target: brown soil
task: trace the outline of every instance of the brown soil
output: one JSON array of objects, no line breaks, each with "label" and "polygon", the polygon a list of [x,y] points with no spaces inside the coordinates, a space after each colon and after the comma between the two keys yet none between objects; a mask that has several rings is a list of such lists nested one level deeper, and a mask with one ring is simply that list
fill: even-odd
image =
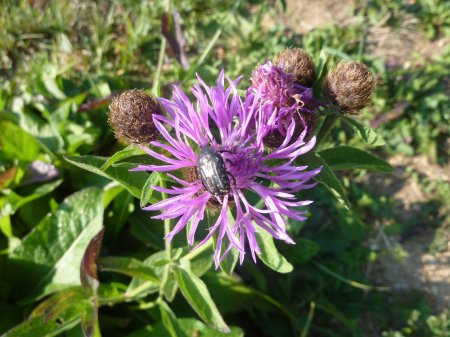
[{"label": "brown soil", "polygon": [[331,0],[287,0],[287,11],[280,14],[280,21],[284,23],[286,27],[299,34],[304,34],[314,29],[324,27],[333,23],[340,25],[346,25],[355,20],[353,16],[354,2],[353,0],[343,0],[339,1]]},{"label": "brown soil", "polygon": [[389,17],[384,18],[377,25],[370,27],[366,42],[367,52],[383,60],[390,66],[397,67],[410,68],[415,65],[430,61],[437,54],[439,54],[450,41],[450,38],[442,38],[431,42],[420,29],[418,21],[414,16],[404,13],[400,19],[400,26],[395,28],[385,25]]},{"label": "brown soil", "polygon": [[[380,257],[376,264],[368,267],[367,274],[375,282],[387,285],[398,291],[408,291],[413,290],[425,293],[430,302],[438,309],[446,309],[450,307],[450,231],[444,231],[441,235],[443,241],[448,243],[446,251],[434,254],[429,254],[429,248],[436,235],[436,229],[427,228],[426,224],[407,237],[390,236],[385,233],[385,229],[390,225],[390,219],[382,219],[373,225],[377,228],[377,233],[369,244],[380,252]],[[409,157],[398,155],[388,160],[394,168],[394,172],[390,175],[373,174],[370,179],[372,186],[378,186],[373,192],[378,195],[392,196],[396,203],[393,216],[396,223],[405,223],[421,216],[422,208],[433,196],[426,192],[417,180],[411,177],[411,172],[418,173],[422,180],[437,181],[443,183],[450,182],[450,163],[445,168],[431,163],[425,156]]]}]

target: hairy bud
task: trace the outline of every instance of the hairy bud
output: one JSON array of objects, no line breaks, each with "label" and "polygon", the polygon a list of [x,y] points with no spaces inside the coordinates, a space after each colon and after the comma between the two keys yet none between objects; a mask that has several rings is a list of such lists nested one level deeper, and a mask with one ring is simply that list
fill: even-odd
[{"label": "hairy bud", "polygon": [[114,98],[109,107],[110,111],[109,116],[109,122],[113,129],[117,138],[121,141],[127,144],[134,143],[148,143],[153,140],[155,140],[159,133],[154,124],[152,114],[162,114],[162,107],[159,101],[155,98],[149,96],[145,91],[135,89],[126,91]]},{"label": "hairy bud", "polygon": [[329,73],[326,77],[323,84],[323,92],[325,96],[330,102],[339,107],[342,113],[347,113],[354,114],[368,105],[374,92],[376,85],[376,81],[373,75],[363,63],[357,62],[341,62],[338,66]]},{"label": "hairy bud", "polygon": [[315,80],[315,74],[314,63],[312,57],[308,53],[303,50],[299,48],[287,48],[277,55],[274,60],[274,64],[282,69],[286,73],[291,74],[294,78],[294,82],[303,86],[308,87],[312,87]]}]

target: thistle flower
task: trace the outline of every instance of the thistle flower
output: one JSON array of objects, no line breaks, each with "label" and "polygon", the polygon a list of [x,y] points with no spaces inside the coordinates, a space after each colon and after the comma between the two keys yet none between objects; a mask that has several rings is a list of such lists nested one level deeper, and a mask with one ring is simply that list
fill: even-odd
[{"label": "thistle flower", "polygon": [[312,87],[315,80],[315,72],[314,63],[312,57],[308,53],[303,50],[299,48],[287,48],[278,54],[274,60],[274,64],[282,69],[286,73],[292,75],[295,83],[299,84],[306,87]]},{"label": "thistle flower", "polygon": [[376,81],[373,75],[363,63],[357,62],[340,62],[338,66],[329,73],[325,79],[323,85],[323,90],[324,94],[332,104],[337,105],[340,109],[342,113],[354,114],[368,105],[375,90],[376,85]]},{"label": "thistle flower", "polygon": [[149,96],[145,91],[135,89],[126,91],[114,98],[110,106],[109,122],[113,129],[117,138],[121,141],[127,144],[134,143],[148,143],[156,138],[159,134],[154,125],[152,117],[153,114],[160,114],[162,111],[162,107],[158,100]]},{"label": "thistle flower", "polygon": [[[264,123],[257,118],[259,106],[258,101],[253,99],[241,100],[236,89],[239,79],[232,81],[228,79],[228,86],[224,84],[224,72],[222,71],[215,87],[209,87],[198,77],[200,83],[194,86],[192,93],[196,100],[195,106],[180,88],[175,86],[172,100],[160,99],[169,116],[153,115],[154,124],[165,140],[164,142],[155,141],[151,142],[152,148],[142,148],[151,156],[161,161],[163,165],[148,165],[138,166],[135,171],[145,170],[161,172],[175,172],[189,169],[192,174],[185,175],[186,179],[167,173],[177,184],[168,188],[153,186],[155,190],[168,194],[168,198],[145,208],[150,211],[162,211],[155,219],[177,219],[176,223],[165,239],[170,240],[188,225],[188,243],[192,246],[199,235],[198,228],[207,210],[216,212],[217,218],[196,247],[202,246],[217,233],[217,242],[214,257],[216,269],[231,249],[238,249],[241,264],[246,252],[250,252],[254,262],[260,251],[254,232],[265,230],[275,238],[292,244],[294,243],[286,231],[286,218],[305,220],[305,212],[297,208],[310,204],[311,201],[298,201],[294,193],[304,189],[312,188],[316,184],[309,182],[321,169],[306,171],[307,166],[298,167],[293,163],[297,157],[307,152],[314,146],[315,138],[305,143],[306,130],[296,139],[292,139],[296,123],[291,122],[286,131],[286,137],[282,144],[269,154],[265,154],[263,145],[256,136],[264,127]],[[223,161],[229,180],[229,187],[220,193],[212,193],[206,188],[207,184],[199,178],[199,158],[208,146],[208,155],[211,151]],[[251,203],[255,196],[263,202],[260,209]],[[230,221],[229,212],[234,216],[234,221]],[[206,171],[215,171],[207,167]],[[172,134],[167,130],[174,130]]]},{"label": "thistle flower", "polygon": [[260,106],[259,111],[262,129],[260,131],[266,145],[270,147],[277,147],[282,143],[286,135],[287,130],[293,119],[296,123],[297,127],[294,139],[298,137],[304,130],[309,129],[308,139],[312,136],[317,118],[317,110],[321,104],[314,99],[312,89],[301,85],[294,82],[294,75],[284,72],[282,68],[274,65],[270,61],[259,66],[253,71],[251,79],[252,85],[247,94],[249,98],[257,101]]}]

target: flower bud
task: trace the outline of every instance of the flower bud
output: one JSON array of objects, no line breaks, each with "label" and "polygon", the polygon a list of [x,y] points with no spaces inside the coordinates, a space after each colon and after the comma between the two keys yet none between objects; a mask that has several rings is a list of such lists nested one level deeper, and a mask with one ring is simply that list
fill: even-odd
[{"label": "flower bud", "polygon": [[323,86],[323,92],[326,98],[333,104],[338,106],[342,113],[354,114],[368,105],[374,92],[376,85],[376,81],[373,75],[363,63],[357,62],[341,62],[336,68],[329,72],[324,81]]},{"label": "flower bud", "polygon": [[[309,141],[315,133],[317,122],[318,115],[314,112],[310,112],[299,110],[291,116],[296,125],[292,138],[290,142],[291,144],[296,141],[303,131],[307,128],[307,132],[304,139],[305,141]],[[281,133],[278,129],[274,129],[265,136],[263,140],[265,146],[270,149],[275,149],[281,146],[284,141],[286,136]],[[287,130],[288,125],[288,121],[286,118],[283,122]]]},{"label": "flower bud", "polygon": [[315,80],[315,74],[314,63],[312,57],[308,53],[303,50],[299,48],[287,48],[277,55],[274,60],[274,64],[282,69],[286,73],[291,74],[294,78],[294,82],[303,86],[308,87],[312,87]]},{"label": "flower bud", "polygon": [[117,138],[122,142],[127,144],[134,143],[148,143],[156,139],[159,133],[154,124],[152,114],[162,114],[162,107],[159,101],[155,98],[149,96],[145,91],[135,89],[123,92],[121,95],[115,97],[109,107],[110,111],[109,116],[109,122],[112,127]]}]

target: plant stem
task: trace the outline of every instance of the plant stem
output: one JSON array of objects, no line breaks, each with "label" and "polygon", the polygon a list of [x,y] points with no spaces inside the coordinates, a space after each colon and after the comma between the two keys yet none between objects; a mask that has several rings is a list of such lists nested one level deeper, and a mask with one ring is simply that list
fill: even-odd
[{"label": "plant stem", "polygon": [[157,97],[159,96],[160,86],[160,79],[162,70],[163,62],[165,56],[165,52],[167,44],[167,42],[164,36],[162,36],[161,39],[160,51],[159,54],[157,67],[155,73],[154,80],[153,78],[152,94],[153,96]]},{"label": "plant stem", "polygon": [[203,252],[208,249],[213,245],[213,241],[212,239],[208,241],[203,245],[197,249],[194,250],[190,252],[183,257],[183,259],[191,260],[202,253]]},{"label": "plant stem", "polygon": [[[153,96],[157,97],[159,96],[160,88],[160,81],[165,54],[167,43],[166,39],[161,33],[161,42],[156,71],[155,70],[155,75],[153,80],[152,93]],[[168,0],[167,3],[166,11],[170,14],[171,6],[171,0]]]},{"label": "plant stem", "polygon": [[[167,283],[171,269],[172,265],[172,251],[171,242],[166,238],[165,241],[165,250],[167,258],[170,262],[166,265],[165,265],[163,274],[159,290],[159,294],[158,298],[160,301],[163,297],[164,293],[164,289]],[[171,230],[170,226],[171,220],[169,219],[165,219],[164,222],[164,230],[165,238],[169,234]],[[161,184],[164,189],[166,186],[165,182],[161,179]],[[167,198],[167,196],[164,192],[162,195],[163,200]]]},{"label": "plant stem", "polygon": [[328,135],[331,129],[339,117],[339,113],[334,113],[326,116],[324,120],[318,133],[317,139],[316,143],[315,148],[318,148],[320,144]]}]

